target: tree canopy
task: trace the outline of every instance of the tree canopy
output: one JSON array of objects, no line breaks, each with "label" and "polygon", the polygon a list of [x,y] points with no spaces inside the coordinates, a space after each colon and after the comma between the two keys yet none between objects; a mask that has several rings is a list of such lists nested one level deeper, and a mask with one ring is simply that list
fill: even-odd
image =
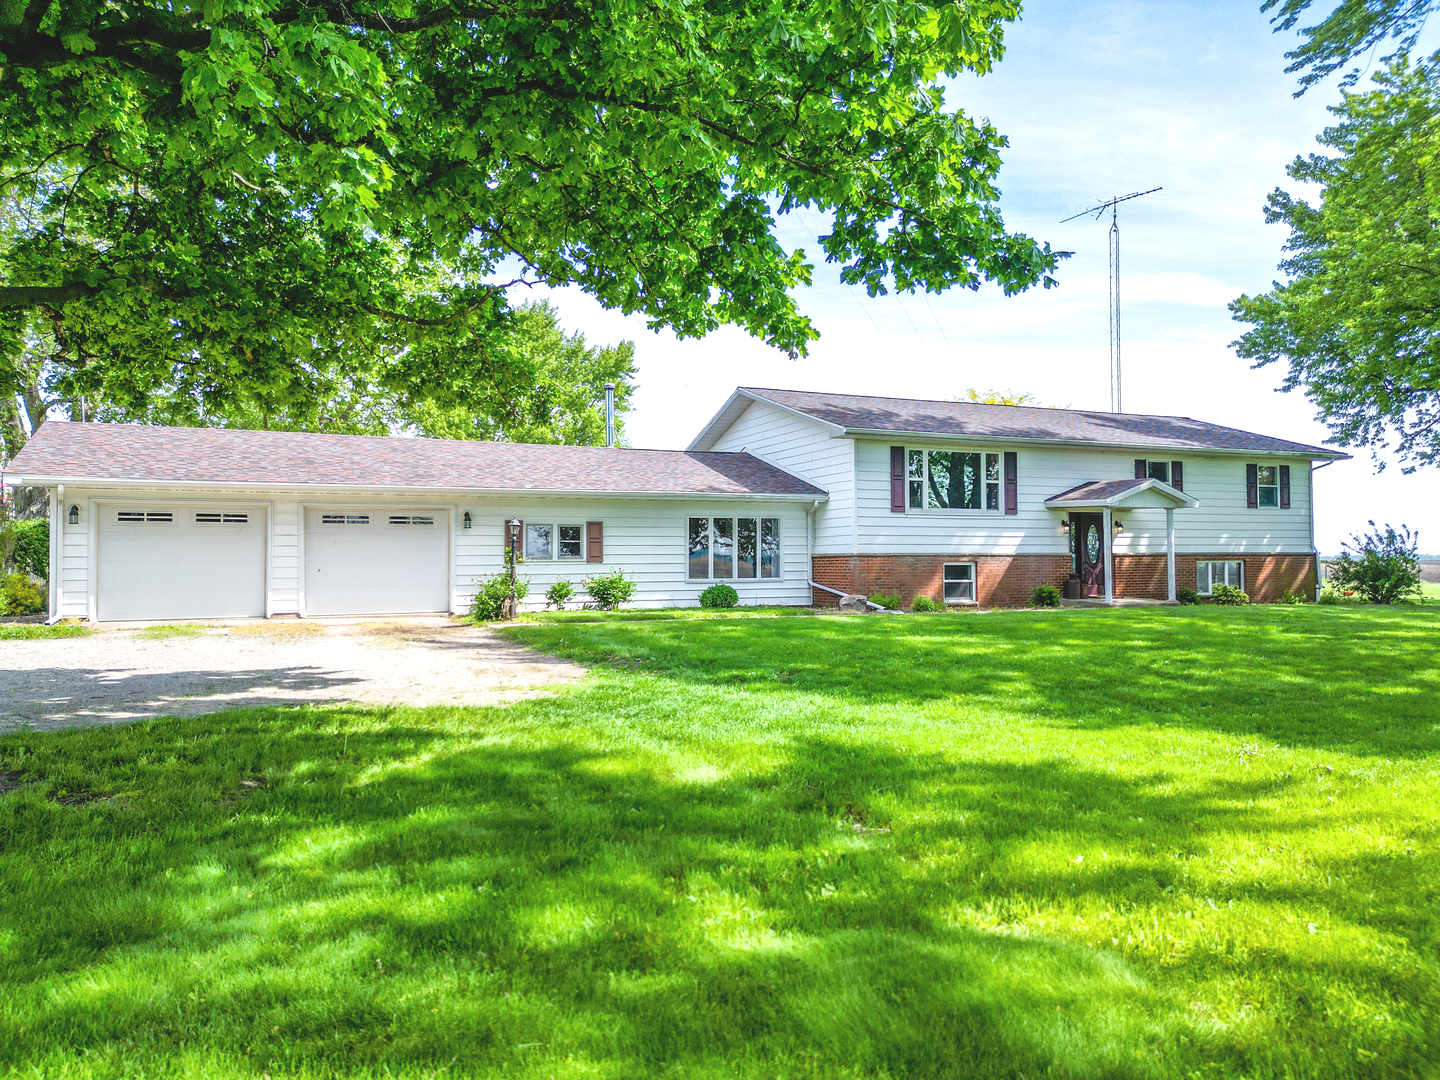
[{"label": "tree canopy", "polygon": [[1349,94],[1332,110],[1341,120],[1318,137],[1334,153],[1297,158],[1286,170],[1293,179],[1322,188],[1317,206],[1277,188],[1267,202],[1266,219],[1291,228],[1281,269],[1289,278],[1259,297],[1241,296],[1229,306],[1235,319],[1254,326],[1234,343],[1239,355],[1263,365],[1284,361],[1289,365],[1283,389],[1303,388],[1341,445],[1380,447],[1393,443],[1406,470],[1440,461],[1440,168],[1440,74],[1434,61],[1412,65],[1402,56],[1376,76],[1376,90]]},{"label": "tree canopy", "polygon": [[476,386],[505,387],[506,282],[576,285],[606,304],[693,337],[730,322],[795,356],[816,336],[792,294],[813,272],[804,251],[787,251],[776,238],[776,215],[809,206],[833,223],[818,245],[846,281],[871,291],[1050,285],[1060,252],[1006,229],[996,204],[1002,136],[986,121],[945,109],[941,81],[962,71],[987,72],[1003,53],[1002,27],[1019,13],[1018,0],[884,2],[765,0],[752,5],[628,0],[416,0],[292,3],[287,0],[0,0],[0,184],[37,208],[0,252],[0,348],[12,356],[39,319],[73,361],[77,391],[122,363],[137,408],[154,386],[187,380],[200,398],[248,393],[263,410],[295,410],[320,383],[378,362],[388,383],[440,410],[465,404]]},{"label": "tree canopy", "polygon": [[[1297,98],[1312,86],[1340,70],[1358,56],[1390,40],[1396,43],[1395,52],[1383,58],[1382,63],[1387,63],[1412,50],[1437,0],[1341,0],[1330,13],[1313,26],[1300,28],[1303,44],[1285,55],[1290,62],[1285,72],[1301,74]],[[1261,12],[1276,11],[1272,21],[1276,32],[1294,30],[1312,6],[1314,0],[1264,0]],[[1353,68],[1341,77],[1341,87],[1353,87],[1360,78],[1359,68]]]}]

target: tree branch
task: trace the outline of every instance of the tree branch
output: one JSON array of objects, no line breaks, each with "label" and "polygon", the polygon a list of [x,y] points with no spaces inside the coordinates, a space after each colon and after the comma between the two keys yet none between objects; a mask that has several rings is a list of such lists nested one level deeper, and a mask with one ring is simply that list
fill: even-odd
[{"label": "tree branch", "polygon": [[101,292],[101,287],[81,282],[71,282],[54,286],[0,286],[0,310],[13,310],[47,306],[58,307],[73,301],[93,296]]}]

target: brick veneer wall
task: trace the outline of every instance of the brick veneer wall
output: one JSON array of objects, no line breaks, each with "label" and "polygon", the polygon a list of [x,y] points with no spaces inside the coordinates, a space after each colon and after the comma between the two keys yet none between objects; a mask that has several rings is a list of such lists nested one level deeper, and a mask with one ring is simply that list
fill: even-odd
[{"label": "brick veneer wall", "polygon": [[[897,593],[906,607],[917,594],[943,600],[943,567],[946,562],[975,562],[979,605],[990,607],[1027,606],[1034,587],[1041,584],[1062,585],[1071,569],[1068,555],[1020,555],[1006,556],[954,554],[950,555],[815,555],[812,560],[814,582],[845,592],[872,595],[876,593]],[[1244,583],[1254,603],[1278,602],[1287,590],[1313,597],[1315,584],[1313,557],[1307,555],[1250,555],[1238,557],[1244,562]],[[1163,599],[1167,597],[1165,555],[1115,555],[1116,597]],[[1237,557],[1221,555],[1177,555],[1177,588],[1196,588],[1196,562]],[[817,606],[834,606],[839,598],[816,588],[812,596]]]}]

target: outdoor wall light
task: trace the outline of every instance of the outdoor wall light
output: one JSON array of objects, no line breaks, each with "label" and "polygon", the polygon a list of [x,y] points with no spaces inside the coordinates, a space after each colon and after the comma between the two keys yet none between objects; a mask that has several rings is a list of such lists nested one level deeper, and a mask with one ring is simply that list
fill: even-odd
[{"label": "outdoor wall light", "polygon": [[469,530],[472,526],[472,517],[470,512],[466,511],[463,515],[462,520],[462,525],[464,529]]},{"label": "outdoor wall light", "polygon": [[1113,524],[1113,530],[1116,535],[1120,534],[1123,530],[1123,523],[1116,519]]},{"label": "outdoor wall light", "polygon": [[68,512],[68,516],[67,520],[70,525],[77,525],[79,522],[79,510],[77,504],[72,504]]},{"label": "outdoor wall light", "polygon": [[518,538],[521,526],[520,519],[510,519],[507,523],[508,528],[513,547]]},{"label": "outdoor wall light", "polygon": [[1060,526],[1062,533],[1069,533],[1071,527],[1071,523],[1068,519],[1063,520]]}]

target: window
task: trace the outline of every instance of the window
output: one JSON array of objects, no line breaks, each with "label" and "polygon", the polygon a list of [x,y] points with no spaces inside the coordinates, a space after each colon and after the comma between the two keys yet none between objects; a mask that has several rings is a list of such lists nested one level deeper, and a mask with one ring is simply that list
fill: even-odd
[{"label": "window", "polygon": [[906,453],[908,505],[910,509],[965,509],[995,511],[1001,510],[1001,455],[997,453],[909,449]]},{"label": "window", "polygon": [[354,514],[333,513],[321,515],[321,525],[356,525],[363,526],[369,524],[370,518],[368,514]]},{"label": "window", "polygon": [[525,544],[524,553],[526,561],[549,560],[581,560],[584,556],[584,526],[579,524],[541,524],[527,523],[525,527]]},{"label": "window", "polygon": [[248,513],[220,512],[195,512],[194,519],[196,524],[248,524],[249,517]]},{"label": "window", "polygon": [[387,520],[391,526],[404,526],[408,525],[423,526],[432,526],[434,522],[434,517],[430,515],[390,515]]},{"label": "window", "polygon": [[1243,590],[1243,560],[1227,560],[1225,561],[1203,561],[1196,564],[1197,585],[1195,590],[1202,595],[1212,595],[1213,585],[1222,584]]},{"label": "window", "polygon": [[1280,507],[1278,470],[1276,466],[1259,465],[1257,471],[1258,491],[1258,506],[1263,507]]},{"label": "window", "polygon": [[1170,480],[1170,463],[1167,461],[1147,461],[1147,478],[1158,480],[1164,483],[1168,484]]},{"label": "window", "polygon": [[117,516],[117,523],[142,524],[173,523],[174,519],[173,511],[118,511]]},{"label": "window", "polygon": [[696,517],[687,519],[687,575],[691,580],[779,578],[779,518],[718,518]]},{"label": "window", "polygon": [[967,604],[976,602],[975,586],[976,582],[976,567],[974,563],[946,563],[943,569],[943,595],[947,604]]}]

